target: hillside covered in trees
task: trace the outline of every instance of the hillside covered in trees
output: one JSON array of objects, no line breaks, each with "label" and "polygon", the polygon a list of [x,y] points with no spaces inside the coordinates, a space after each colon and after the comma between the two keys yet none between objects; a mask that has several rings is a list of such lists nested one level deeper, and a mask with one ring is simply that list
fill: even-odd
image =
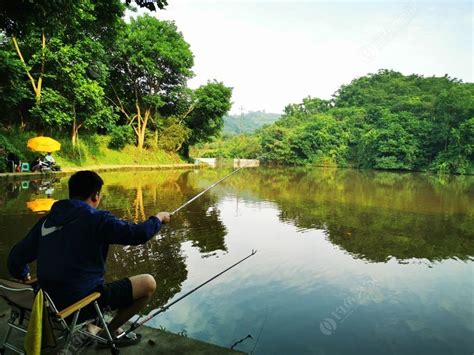
[{"label": "hillside covered in trees", "polygon": [[[92,0],[77,1],[69,0],[33,0],[19,4],[4,2],[0,5],[0,156],[12,151],[23,159],[30,159],[24,138],[41,134],[50,135],[62,142],[65,149],[60,153],[80,151],[79,136],[84,135],[107,136],[109,148],[120,150],[127,145],[135,145],[139,152],[152,149],[180,154],[187,157],[190,145],[208,140],[219,133],[223,126],[223,116],[230,110],[232,90],[221,82],[211,81],[193,90],[187,87],[187,80],[193,77],[194,54],[173,21],[161,21],[147,14],[124,21],[127,5],[118,0],[100,2]],[[167,1],[147,2],[136,0],[137,5],[152,8],[165,6]],[[16,142],[20,135],[23,141]]]},{"label": "hillside covered in trees", "polygon": [[253,135],[242,136],[203,145],[200,152],[205,155],[214,156],[259,158],[266,162],[282,164],[351,167],[396,170],[429,170],[448,173],[467,174],[474,173],[474,84],[462,82],[448,76],[441,77],[405,76],[398,72],[385,70],[356,79],[349,84],[341,86],[330,101],[308,97],[300,103],[287,105],[283,116],[273,124],[262,128]]},{"label": "hillside covered in trees", "polygon": [[232,135],[253,133],[259,128],[267,124],[270,124],[276,121],[282,115],[275,113],[269,113],[262,111],[251,111],[246,113],[233,115],[225,115],[224,120],[223,135]]}]

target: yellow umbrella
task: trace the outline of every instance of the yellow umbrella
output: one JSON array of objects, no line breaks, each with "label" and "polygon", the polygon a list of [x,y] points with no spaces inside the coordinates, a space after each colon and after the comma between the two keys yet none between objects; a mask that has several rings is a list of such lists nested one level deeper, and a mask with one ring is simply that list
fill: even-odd
[{"label": "yellow umbrella", "polygon": [[49,212],[52,206],[52,205],[57,201],[51,198],[40,198],[42,199],[37,199],[30,201],[27,202],[27,208],[28,208],[34,212]]},{"label": "yellow umbrella", "polygon": [[49,137],[40,136],[33,138],[29,139],[27,143],[27,147],[34,151],[43,152],[52,152],[60,150],[61,144],[57,141]]}]

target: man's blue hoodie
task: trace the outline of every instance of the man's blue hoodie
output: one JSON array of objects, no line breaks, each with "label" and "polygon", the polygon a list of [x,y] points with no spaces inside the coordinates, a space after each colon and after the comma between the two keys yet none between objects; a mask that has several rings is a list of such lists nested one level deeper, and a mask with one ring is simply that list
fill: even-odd
[{"label": "man's blue hoodie", "polygon": [[104,283],[105,266],[109,244],[132,245],[144,244],[154,236],[161,229],[161,221],[156,217],[151,217],[145,222],[138,224],[131,223],[118,219],[109,212],[95,209],[84,202],[79,200],[71,199],[58,201],[53,205],[50,213],[38,221],[25,238],[13,247],[8,258],[8,269],[12,276],[18,279],[22,279],[30,272],[27,264],[37,260],[38,281],[42,289],[48,292],[59,310],[63,309],[91,293],[95,288]]}]

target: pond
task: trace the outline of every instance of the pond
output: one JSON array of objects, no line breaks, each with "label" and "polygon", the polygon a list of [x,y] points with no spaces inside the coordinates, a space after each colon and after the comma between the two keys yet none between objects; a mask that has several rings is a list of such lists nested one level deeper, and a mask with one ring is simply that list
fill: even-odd
[{"label": "pond", "polygon": [[[198,291],[153,320],[149,325],[228,347],[245,338],[234,348],[259,354],[471,354],[474,349],[474,177],[456,177],[442,178],[425,174],[326,169],[255,168],[242,170],[179,212],[157,237],[144,246],[134,247],[113,246],[109,255],[107,276],[109,280],[141,273],[150,273],[157,279],[158,289],[148,311],[172,300],[255,250],[257,254]],[[141,221],[161,210],[173,210],[230,171],[226,169],[147,171],[146,172],[102,173],[105,183],[102,207],[125,219]],[[5,261],[11,247],[20,240],[48,206],[48,199],[67,198],[67,177],[56,181],[46,180],[12,182],[0,181],[0,276],[7,276]]]}]

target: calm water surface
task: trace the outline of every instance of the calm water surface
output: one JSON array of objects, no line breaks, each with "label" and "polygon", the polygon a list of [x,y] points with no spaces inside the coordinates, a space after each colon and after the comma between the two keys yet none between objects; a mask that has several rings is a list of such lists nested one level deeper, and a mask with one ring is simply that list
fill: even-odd
[{"label": "calm water surface", "polygon": [[[260,168],[241,171],[180,212],[158,237],[142,247],[112,247],[109,257],[107,279],[113,279],[140,273],[151,273],[157,278],[158,289],[150,309],[163,305],[256,249],[256,255],[178,304],[154,320],[151,325],[228,347],[250,334],[249,338],[237,345],[238,350],[263,354],[473,354],[474,347],[474,177],[453,177],[445,179],[426,175],[342,170],[272,169]],[[102,207],[128,220],[140,221],[160,210],[172,210],[230,171],[223,169],[216,170],[102,173],[106,185]],[[46,198],[60,199],[67,197],[67,179],[14,182],[0,181],[0,276],[6,276],[5,260],[9,250],[39,218]]]}]

